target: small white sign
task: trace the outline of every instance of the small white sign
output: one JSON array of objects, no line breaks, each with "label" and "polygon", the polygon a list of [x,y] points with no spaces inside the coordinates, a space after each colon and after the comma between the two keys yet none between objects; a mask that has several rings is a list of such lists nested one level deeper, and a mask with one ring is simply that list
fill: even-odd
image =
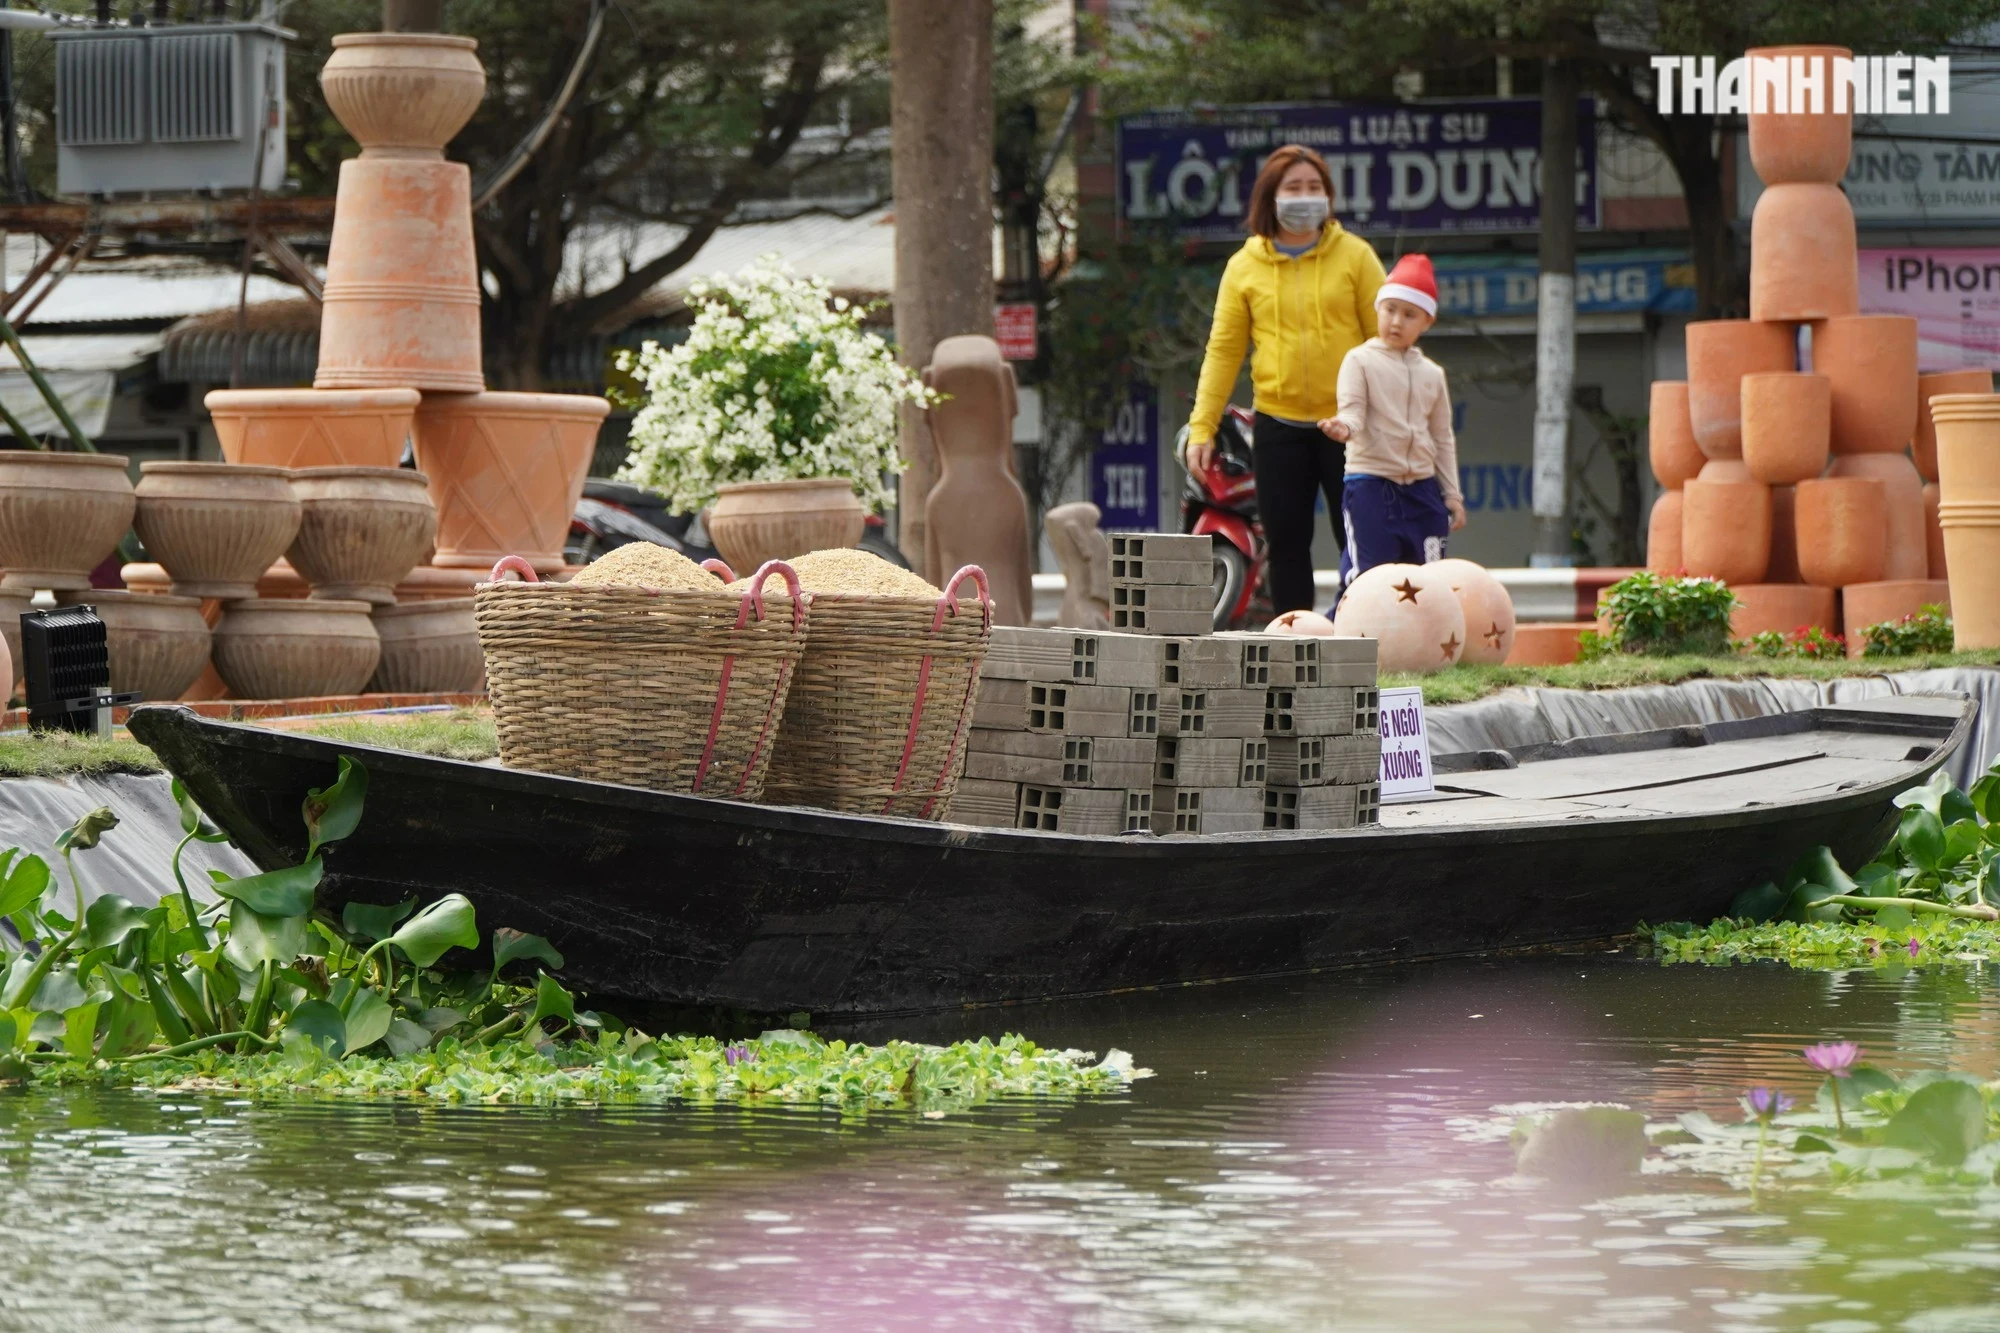
[{"label": "small white sign", "polygon": [[1435,789],[1430,749],[1424,716],[1421,687],[1400,687],[1379,690],[1379,727],[1382,745],[1380,776],[1380,799],[1385,802],[1431,795]]}]

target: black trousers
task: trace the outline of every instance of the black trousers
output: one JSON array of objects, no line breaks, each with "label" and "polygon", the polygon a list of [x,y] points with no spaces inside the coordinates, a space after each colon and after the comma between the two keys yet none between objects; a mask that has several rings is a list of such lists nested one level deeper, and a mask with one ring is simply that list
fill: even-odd
[{"label": "black trousers", "polygon": [[1343,494],[1344,446],[1312,427],[1293,427],[1259,412],[1253,418],[1253,453],[1259,512],[1269,549],[1269,582],[1274,612],[1315,608],[1312,549],[1315,527],[1315,501],[1323,492],[1337,544],[1345,547],[1341,519]]}]

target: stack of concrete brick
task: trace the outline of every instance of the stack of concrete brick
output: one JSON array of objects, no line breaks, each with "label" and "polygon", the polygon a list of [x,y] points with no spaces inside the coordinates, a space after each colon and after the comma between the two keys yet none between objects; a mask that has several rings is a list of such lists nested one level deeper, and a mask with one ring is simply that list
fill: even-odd
[{"label": "stack of concrete brick", "polygon": [[1208,535],[1110,533],[1111,623],[1114,630],[1151,635],[1189,636],[1206,634],[1213,626],[1215,597],[1212,540]]}]

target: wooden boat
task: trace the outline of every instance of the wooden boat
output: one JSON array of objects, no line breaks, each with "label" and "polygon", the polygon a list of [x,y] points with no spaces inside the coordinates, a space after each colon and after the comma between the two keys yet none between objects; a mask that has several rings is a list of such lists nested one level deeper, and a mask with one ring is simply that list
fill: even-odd
[{"label": "wooden boat", "polygon": [[1977,705],[1954,697],[1904,697],[1699,726],[1439,758],[1439,799],[1385,807],[1382,827],[1337,833],[1282,832],[1190,838],[1096,837],[967,827],[696,798],[416,755],[201,719],[185,708],[145,707],[129,723],[238,845],[264,868],[298,863],[304,851],[299,805],[306,791],[334,779],[338,755],[355,754],[370,772],[362,827],[328,854],[324,906],[466,894],[485,928],[504,925],[545,935],[566,955],[565,979],[595,994],[774,1013],[889,1014],[1612,938],[1642,921],[1711,920],[1746,886],[1782,874],[1801,853],[1822,842],[1850,867],[1875,854],[1894,828],[1893,795],[1925,779],[1965,739]]}]

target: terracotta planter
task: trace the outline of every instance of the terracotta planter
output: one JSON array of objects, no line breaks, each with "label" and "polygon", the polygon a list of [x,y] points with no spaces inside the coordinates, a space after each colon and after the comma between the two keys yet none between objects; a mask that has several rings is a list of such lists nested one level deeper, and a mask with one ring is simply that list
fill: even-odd
[{"label": "terracotta planter", "polygon": [[1770,488],[1761,482],[1712,480],[1698,477],[1684,486],[1683,559],[1689,575],[1713,577],[1731,585],[1763,582],[1768,567],[1771,541],[1771,511]]},{"label": "terracotta planter", "polygon": [[300,524],[300,506],[286,468],[222,463],[155,461],[142,463],[134,526],[147,551],[170,575],[178,596],[234,600],[255,597],[257,579],[291,542]]},{"label": "terracotta planter", "polygon": [[1993,578],[1993,571],[2000,568],[2000,502],[1945,502],[1940,504],[1940,523],[1945,543],[1948,567],[1952,570],[1955,646],[1960,650],[2000,648],[2000,581]]},{"label": "terracotta planter", "polygon": [[202,613],[202,599],[191,596],[142,595],[131,591],[94,590],[58,594],[61,605],[92,605],[106,627],[112,691],[119,692],[138,691],[148,703],[180,699],[210,662],[211,631]]},{"label": "terracotta planter", "polygon": [[1852,658],[1864,655],[1866,643],[1862,630],[1869,626],[1898,620],[1915,614],[1927,605],[1942,605],[1949,612],[1952,606],[1948,583],[1928,580],[1880,581],[1853,585],[1842,589],[1842,617],[1847,631],[1848,655]]},{"label": "terracotta planter", "polygon": [[1461,608],[1466,626],[1465,644],[1458,661],[1465,663],[1496,665],[1506,662],[1516,633],[1515,610],[1508,590],[1482,565],[1466,559],[1447,559],[1425,566],[1428,571],[1444,575]]},{"label": "terracotta planter", "polygon": [[1566,665],[1575,662],[1579,656],[1581,632],[1600,628],[1589,621],[1576,622],[1543,622],[1522,624],[1518,627],[1507,665]]},{"label": "terracotta planter", "polygon": [[1659,573],[1677,575],[1684,569],[1682,538],[1684,494],[1677,490],[1670,490],[1661,493],[1656,499],[1649,517],[1646,568]]},{"label": "terracotta planter", "polygon": [[1777,486],[1817,477],[1825,468],[1829,452],[1831,387],[1826,375],[1803,372],[1763,372],[1742,376],[1741,399],[1743,461],[1754,478]]},{"label": "terracotta planter", "polygon": [[1897,454],[1844,455],[1834,460],[1827,474],[1832,477],[1867,477],[1883,482],[1886,507],[1886,561],[1882,578],[1889,581],[1921,581],[1928,578],[1928,550],[1922,480],[1907,457]]},{"label": "terracotta planter", "polygon": [[1698,475],[1700,479],[1708,481],[1753,482],[1757,480],[1740,457],[1710,459],[1702,468]]},{"label": "terracotta planter", "polygon": [[439,34],[370,32],[334,36],[332,54],[319,76],[328,107],[363,147],[363,156],[422,156],[435,158],[476,112],[484,95],[485,77],[474,39]]},{"label": "terracotta planter", "polygon": [[1758,199],[1752,218],[1750,313],[1753,320],[1808,321],[1855,315],[1858,310],[1858,264],[1855,221],[1848,199],[1837,185],[1818,183],[1771,184]]},{"label": "terracotta planter", "polygon": [[1926,532],[1928,568],[1928,576],[1932,581],[1948,579],[1948,565],[1939,518],[1940,488],[1937,482],[1928,482],[1923,489],[1926,512]]},{"label": "terracotta planter", "polygon": [[1741,457],[1741,378],[1745,373],[1786,372],[1797,370],[1797,331],[1793,325],[1742,320],[1714,320],[1693,322],[1687,327],[1688,399],[1690,422],[1697,444],[1708,459]]},{"label": "terracotta planter", "polygon": [[34,609],[32,603],[33,594],[25,591],[0,589],[0,640],[4,640],[8,664],[6,670],[0,673],[0,691],[13,696],[17,685],[21,683],[24,667],[21,643],[20,617]]},{"label": "terracotta planter", "polygon": [[1745,641],[1760,633],[1774,631],[1788,635],[1802,628],[1816,627],[1831,633],[1839,630],[1836,590],[1798,584],[1764,583],[1734,587],[1739,602],[1731,617],[1731,636]]},{"label": "terracotta planter", "polygon": [[1936,431],[1938,479],[1944,504],[1976,502],[2000,502],[2000,394],[1938,396],[1929,404]]},{"label": "terracotta planter", "polygon": [[1887,562],[1888,489],[1883,482],[1864,476],[1808,480],[1797,485],[1795,515],[1800,571],[1805,581],[1817,587],[1834,588],[1879,580]]},{"label": "terracotta planter", "polygon": [[372,616],[381,641],[381,659],[368,689],[387,693],[476,693],[484,687],[484,661],[473,617],[473,599],[463,598],[378,607]]},{"label": "terracotta planter", "polygon": [[225,458],[232,463],[292,468],[330,466],[397,466],[412,435],[413,418],[421,396],[413,389],[393,388],[361,391],[325,391],[309,389],[249,390],[217,390],[204,398]]},{"label": "terracotta planter", "polygon": [[808,479],[800,480],[727,484],[719,487],[719,497],[707,514],[707,529],[716,546],[733,569],[753,569],[770,559],[787,559],[816,550],[849,547],[859,542],[865,526],[865,511],[847,481],[838,479]]},{"label": "terracotta planter", "polygon": [[438,513],[435,565],[487,569],[504,554],[522,554],[543,574],[564,568],[562,550],[609,402],[598,397],[525,393],[427,394],[417,416],[417,461],[429,484]]},{"label": "terracotta planter", "polygon": [[367,602],[293,599],[255,599],[229,604],[213,635],[213,662],[236,699],[284,699],[360,693],[375,671],[381,648]]},{"label": "terracotta planter", "polygon": [[1812,366],[1831,380],[1831,451],[1837,455],[1872,453],[1901,454],[1913,442],[1918,418],[1917,323],[1913,317],[1887,315],[1869,315],[1825,320],[1812,329]]},{"label": "terracotta planter", "polygon": [[1656,381],[1651,384],[1648,429],[1651,467],[1659,485],[1674,491],[1699,472],[1705,457],[1695,439],[1689,412],[1689,387],[1686,381]]},{"label": "terracotta planter", "polygon": [[1845,175],[1851,151],[1851,111],[1833,112],[1833,60],[1852,57],[1848,48],[1829,46],[1787,46],[1750,49],[1745,55],[1752,59],[1787,59],[1785,88],[1790,89],[1794,72],[1816,77],[1825,110],[1819,113],[1792,114],[1786,111],[1752,111],[1747,115],[1749,147],[1752,163],[1759,178],[1767,185],[1790,183],[1819,183],[1837,185]]},{"label": "terracotta planter", "polygon": [[436,511],[422,473],[392,468],[323,468],[300,470],[293,474],[293,486],[304,513],[297,535],[286,554],[290,563],[312,585],[312,597],[366,601],[376,606],[394,604],[394,588],[430,550],[437,525]]},{"label": "terracotta planter", "polygon": [[1993,375],[1991,370],[1958,370],[1918,375],[1918,419],[1912,448],[1913,458],[1921,475],[1931,483],[1939,480],[1935,426],[1929,400],[1940,395],[1990,395],[1993,391]]},{"label": "terracotta planter", "polygon": [[1796,584],[1804,581],[1799,567],[1796,522],[1796,504],[1797,490],[1795,486],[1772,486],[1771,490],[1772,524],[1771,556],[1764,580],[1770,584]]},{"label": "terracotta planter", "polygon": [[0,586],[27,591],[89,588],[91,571],[110,555],[130,529],[136,501],[124,456],[29,450],[0,450],[0,565],[6,572]]}]

